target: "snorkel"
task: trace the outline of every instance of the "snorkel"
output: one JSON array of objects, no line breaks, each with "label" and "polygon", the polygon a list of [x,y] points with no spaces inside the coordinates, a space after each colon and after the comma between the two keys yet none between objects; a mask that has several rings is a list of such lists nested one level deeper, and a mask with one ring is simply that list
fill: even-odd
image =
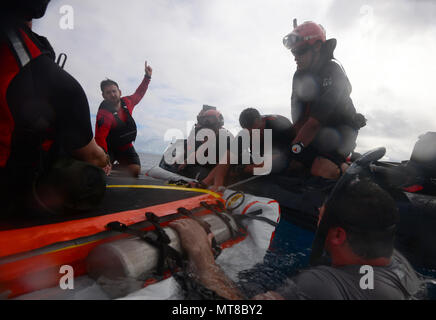
[{"label": "snorkel", "polygon": [[[373,162],[378,160],[384,156],[386,152],[384,146],[367,152],[354,162],[351,165],[338,181],[330,193],[325,202],[326,207],[330,203],[342,192],[343,188],[356,178],[362,173],[369,168],[369,165]],[[324,264],[326,264],[326,258],[324,254],[324,247],[328,231],[333,224],[337,219],[333,213],[325,211],[323,216],[316,231],[314,240],[312,244],[312,249],[309,263],[313,266]]]}]

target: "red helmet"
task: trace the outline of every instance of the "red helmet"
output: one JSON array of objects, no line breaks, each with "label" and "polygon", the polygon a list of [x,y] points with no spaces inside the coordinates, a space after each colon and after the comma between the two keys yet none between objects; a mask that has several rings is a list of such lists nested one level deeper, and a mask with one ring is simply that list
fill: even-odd
[{"label": "red helmet", "polygon": [[307,21],[302,24],[294,27],[294,30],[283,38],[283,43],[286,48],[293,50],[299,47],[306,45],[313,46],[317,41],[326,42],[326,36],[325,29],[319,24],[309,21]]},{"label": "red helmet", "polygon": [[221,128],[224,124],[224,119],[222,115],[219,111],[215,110],[208,110],[204,111],[201,111],[199,115],[197,117],[197,121],[200,126],[213,129],[214,128]]}]

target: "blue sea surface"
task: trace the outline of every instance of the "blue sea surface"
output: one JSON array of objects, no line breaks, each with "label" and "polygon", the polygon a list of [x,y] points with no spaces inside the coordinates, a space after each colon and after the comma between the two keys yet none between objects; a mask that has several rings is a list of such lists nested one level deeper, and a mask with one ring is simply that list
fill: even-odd
[{"label": "blue sea surface", "polygon": [[158,165],[162,157],[162,155],[147,153],[138,152],[139,158],[140,156],[141,166],[141,172],[145,172],[150,169],[154,166]]}]

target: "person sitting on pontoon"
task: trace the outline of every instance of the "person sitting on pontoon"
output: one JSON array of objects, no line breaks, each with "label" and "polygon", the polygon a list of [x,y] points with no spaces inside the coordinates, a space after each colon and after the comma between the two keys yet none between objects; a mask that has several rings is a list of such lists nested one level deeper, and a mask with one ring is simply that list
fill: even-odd
[{"label": "person sitting on pontoon", "polygon": [[[219,163],[220,156],[220,152],[226,152],[230,146],[230,142],[234,137],[228,130],[224,128],[224,118],[221,112],[215,107],[203,104],[203,108],[197,116],[197,122],[191,131],[185,145],[186,151],[183,155],[183,161],[176,160],[176,163],[184,162],[177,166],[178,173],[191,178],[202,179]],[[226,144],[222,146],[223,151],[220,151],[220,144],[221,139],[227,139]],[[213,141],[209,141],[208,135],[216,139]],[[212,150],[215,151],[215,155],[208,156]],[[202,157],[207,162],[199,161]]]},{"label": "person sitting on pontoon", "polygon": [[294,30],[283,39],[283,44],[291,51],[297,65],[297,69],[293,77],[291,104],[292,121],[297,134],[290,144],[294,159],[300,163],[310,171],[312,175],[336,180],[347,168],[346,159],[356,147],[356,141],[359,129],[366,125],[366,120],[362,114],[357,113],[350,95],[352,88],[349,80],[341,64],[334,58],[333,53],[336,46],[336,39],[326,39],[325,29],[319,24],[309,21],[298,26],[294,19]]}]

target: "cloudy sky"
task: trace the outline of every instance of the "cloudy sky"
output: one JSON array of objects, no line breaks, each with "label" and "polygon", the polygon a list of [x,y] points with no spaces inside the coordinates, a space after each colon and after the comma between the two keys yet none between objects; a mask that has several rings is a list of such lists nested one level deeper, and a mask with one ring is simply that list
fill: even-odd
[{"label": "cloudy sky", "polygon": [[[436,1],[391,0],[387,1],[331,0],[129,0],[122,1],[108,0],[52,0],[45,17],[34,22],[34,31],[48,37],[57,53],[66,52],[68,59],[65,69],[81,83],[89,99],[93,124],[101,97],[99,82],[106,77],[117,80],[124,95],[132,94],[142,79],[145,59],[153,67],[153,78],[147,94],[134,111],[134,116],[140,129],[135,147],[141,152],[160,152],[164,146],[163,137],[166,129],[177,128],[186,132],[187,122],[194,119],[203,104],[216,105],[223,113],[227,128],[237,132],[239,113],[246,107],[256,107],[263,113],[275,113],[290,117],[290,93],[295,64],[291,55],[282,44],[282,38],[291,31],[292,19],[297,18],[300,23],[307,20],[317,21],[327,29],[327,38],[335,38],[339,41],[334,55],[343,65],[353,86],[352,98],[358,111],[368,118],[368,125],[361,130],[356,151],[363,152],[378,146],[386,146],[388,159],[397,160],[408,159],[418,136],[428,131],[436,131],[435,101],[436,49]],[[73,9],[73,29],[62,29],[60,23],[67,15],[59,10],[67,4]]]}]

